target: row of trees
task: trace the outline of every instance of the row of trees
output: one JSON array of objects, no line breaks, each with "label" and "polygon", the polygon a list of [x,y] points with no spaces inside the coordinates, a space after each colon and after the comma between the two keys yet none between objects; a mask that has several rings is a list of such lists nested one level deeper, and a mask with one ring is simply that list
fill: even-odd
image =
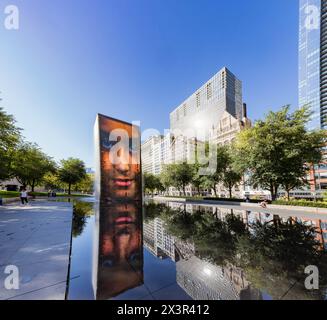
[{"label": "row of trees", "polygon": [[24,186],[29,186],[33,192],[35,187],[42,185],[50,189],[68,189],[69,195],[73,186],[81,191],[91,191],[92,187],[92,180],[90,176],[86,174],[84,162],[78,159],[70,158],[66,160],[62,160],[59,165],[50,157],[43,152],[35,143],[26,142],[21,134],[21,129],[16,126],[16,122],[13,116],[8,114],[0,107],[0,180],[7,180],[15,177]]},{"label": "row of trees", "polygon": [[233,187],[241,182],[243,175],[243,171],[235,166],[235,157],[231,147],[227,146],[215,146],[217,149],[217,164],[214,173],[209,175],[201,175],[200,172],[201,165],[197,162],[194,164],[189,164],[185,162],[173,164],[165,165],[160,176],[155,176],[149,173],[144,174],[144,181],[145,189],[150,192],[167,190],[170,187],[174,187],[181,191],[186,196],[186,186],[191,185],[197,189],[198,194],[200,194],[202,189],[212,190],[217,197],[217,187],[220,183],[228,190],[230,198],[232,195],[232,191]]},{"label": "row of trees", "polygon": [[[201,188],[212,190],[217,197],[216,187],[220,184],[227,188],[231,198],[233,187],[242,182],[245,173],[249,184],[270,191],[272,199],[276,199],[279,187],[283,189],[289,194],[295,188],[299,188],[308,183],[306,177],[311,166],[322,161],[322,150],[326,143],[326,133],[322,130],[308,131],[306,127],[311,115],[309,108],[304,107],[291,113],[288,105],[277,112],[269,112],[264,120],[257,121],[253,127],[245,129],[239,133],[234,143],[230,146],[206,146],[212,148],[217,148],[217,155],[215,172],[209,175],[202,176],[198,173],[201,166],[197,161],[193,164],[183,163],[171,164],[164,167],[160,178],[145,176],[145,188],[149,190],[160,190],[175,186],[185,194],[185,187],[192,184],[199,192]],[[148,184],[149,180],[155,180],[156,184],[150,183]]]}]

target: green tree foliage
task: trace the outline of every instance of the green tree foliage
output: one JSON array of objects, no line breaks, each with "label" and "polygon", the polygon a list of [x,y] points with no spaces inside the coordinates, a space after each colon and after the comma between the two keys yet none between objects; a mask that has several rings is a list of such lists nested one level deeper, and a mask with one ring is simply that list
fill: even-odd
[{"label": "green tree foliage", "polygon": [[205,176],[201,175],[200,173],[201,165],[197,163],[192,166],[192,185],[196,188],[199,195],[200,195],[201,191],[201,188],[205,188],[206,187],[205,182]]},{"label": "green tree foliage", "polygon": [[202,185],[209,189],[213,190],[215,195],[217,197],[217,193],[216,189],[218,184],[223,182],[224,174],[230,162],[229,146],[222,146],[220,145],[216,146],[212,145],[211,148],[217,147],[217,156],[215,170],[213,174],[203,176],[202,181]]},{"label": "green tree foliage", "polygon": [[162,191],[164,188],[161,182],[160,177],[149,173],[144,173],[143,175],[143,179],[144,187],[145,191],[148,191],[153,194],[155,190],[160,191]]},{"label": "green tree foliage", "polygon": [[43,186],[48,190],[58,190],[63,189],[65,188],[65,184],[60,181],[57,174],[51,173],[47,173],[43,178]]},{"label": "green tree foliage", "polygon": [[276,199],[278,189],[281,185],[288,192],[294,188],[302,185],[306,182],[304,178],[311,163],[318,163],[322,158],[321,149],[325,143],[325,133],[322,131],[307,131],[306,126],[311,114],[306,107],[299,109],[290,114],[290,107],[286,106],[277,112],[270,112],[263,121],[257,121],[254,126],[241,132],[238,137],[235,146],[237,153],[237,166],[243,170],[248,170],[251,176],[251,183],[255,186],[259,186],[271,192],[272,200]]},{"label": "green tree foliage", "polygon": [[182,163],[172,164],[166,165],[164,166],[163,171],[161,175],[161,181],[164,186],[167,187],[171,186],[176,188],[183,192],[184,195],[186,195],[185,189],[187,185],[191,183],[192,182],[193,174],[194,170],[192,165],[184,162]]},{"label": "green tree foliage", "polygon": [[87,221],[94,213],[93,210],[93,204],[89,202],[80,201],[76,201],[75,203],[74,201],[73,212],[73,216],[72,233],[74,237],[76,237],[80,235],[83,231]]},{"label": "green tree foliage", "polygon": [[85,193],[89,193],[89,194],[93,193],[94,189],[94,175],[92,174],[86,174],[84,178],[79,182],[73,186],[74,191],[79,191]]},{"label": "green tree foliage", "polygon": [[232,198],[232,191],[233,187],[239,184],[242,180],[244,174],[244,170],[236,165],[236,162],[235,157],[236,157],[232,144],[232,146],[228,147],[227,152],[225,159],[225,166],[223,170],[222,177],[222,182],[225,188],[227,188],[229,192],[229,197]]},{"label": "green tree foliage", "polygon": [[15,176],[20,183],[26,186],[30,186],[32,190],[43,181],[44,176],[48,173],[54,173],[56,170],[56,163],[48,156],[41,151],[39,147],[35,144],[23,142],[18,146],[13,155],[12,165],[12,169]]},{"label": "green tree foliage", "polygon": [[58,172],[58,177],[60,181],[67,184],[68,186],[68,193],[70,196],[71,192],[71,189],[72,185],[79,183],[85,178],[86,174],[85,165],[83,161],[79,159],[75,158],[69,158],[66,160],[61,160],[61,164],[59,169]]},{"label": "green tree foliage", "polygon": [[11,164],[14,151],[21,138],[20,133],[20,129],[16,127],[15,122],[16,122],[13,116],[8,114],[0,107],[0,180],[8,179],[12,175],[12,171]]}]

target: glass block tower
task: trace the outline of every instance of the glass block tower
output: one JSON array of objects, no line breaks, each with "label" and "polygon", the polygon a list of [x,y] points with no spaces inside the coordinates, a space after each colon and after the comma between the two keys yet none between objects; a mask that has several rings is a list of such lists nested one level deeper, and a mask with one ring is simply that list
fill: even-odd
[{"label": "glass block tower", "polygon": [[299,106],[309,105],[313,111],[313,115],[308,129],[327,129],[327,0],[300,0],[300,17],[299,40]]}]

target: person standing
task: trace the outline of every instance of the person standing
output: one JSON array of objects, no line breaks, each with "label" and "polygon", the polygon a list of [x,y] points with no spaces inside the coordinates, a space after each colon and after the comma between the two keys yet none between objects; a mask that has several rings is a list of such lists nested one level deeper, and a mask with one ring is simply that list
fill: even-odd
[{"label": "person standing", "polygon": [[20,191],[20,196],[22,204],[23,206],[24,204],[24,203],[28,204],[28,194],[25,188],[22,188],[21,193]]}]

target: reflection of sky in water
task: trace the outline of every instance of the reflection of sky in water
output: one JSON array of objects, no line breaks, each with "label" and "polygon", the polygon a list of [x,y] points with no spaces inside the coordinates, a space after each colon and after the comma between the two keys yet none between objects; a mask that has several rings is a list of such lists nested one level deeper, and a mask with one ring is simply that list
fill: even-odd
[{"label": "reflection of sky in water", "polygon": [[[254,299],[272,300],[272,298],[263,287],[259,291],[249,283],[243,270],[232,265],[219,266],[199,258],[196,254],[196,247],[171,235],[166,231],[164,222],[157,217],[143,223],[144,264],[143,269],[144,280],[143,284],[122,293],[113,299],[124,299],[141,300],[164,299],[175,300],[194,299],[198,300],[205,299],[217,300]],[[92,241],[94,221],[93,215],[84,226],[82,234],[73,239],[70,279],[69,299],[93,299],[93,293],[91,281],[92,269]],[[263,223],[273,221],[273,215],[264,212],[260,213],[247,211],[247,217],[249,224],[259,221]],[[187,205],[187,210],[191,211],[200,207]],[[214,213],[213,208],[205,208],[207,212]],[[219,214],[227,210],[222,208]],[[235,210],[236,215],[241,210]],[[175,205],[181,209],[182,205]],[[286,221],[288,217],[281,217]]]}]

